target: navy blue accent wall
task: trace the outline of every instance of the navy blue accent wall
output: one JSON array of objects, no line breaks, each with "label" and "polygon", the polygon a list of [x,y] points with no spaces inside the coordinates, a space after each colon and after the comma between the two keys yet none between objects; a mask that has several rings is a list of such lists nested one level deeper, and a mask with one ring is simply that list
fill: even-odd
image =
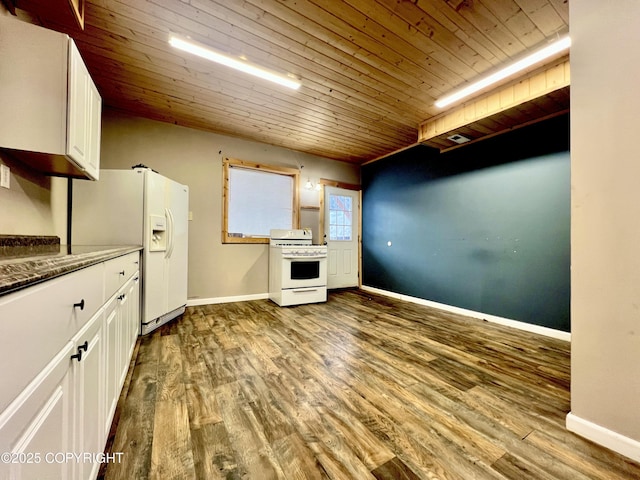
[{"label": "navy blue accent wall", "polygon": [[570,192],[569,116],[562,116],[442,154],[428,147],[420,146],[362,167],[363,200],[363,284],[369,286],[467,309],[570,332]]}]

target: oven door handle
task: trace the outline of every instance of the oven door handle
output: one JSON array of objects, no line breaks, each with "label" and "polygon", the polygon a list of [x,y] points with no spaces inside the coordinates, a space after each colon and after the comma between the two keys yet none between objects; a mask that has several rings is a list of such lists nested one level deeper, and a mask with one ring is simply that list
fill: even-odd
[{"label": "oven door handle", "polygon": [[299,255],[287,254],[283,254],[282,257],[284,259],[320,259],[325,258],[328,256],[326,254],[310,255]]}]

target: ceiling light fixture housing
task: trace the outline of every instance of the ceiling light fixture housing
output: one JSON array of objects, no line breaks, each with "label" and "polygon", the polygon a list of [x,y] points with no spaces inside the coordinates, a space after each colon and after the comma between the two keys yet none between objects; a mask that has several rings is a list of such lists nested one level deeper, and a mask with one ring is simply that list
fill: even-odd
[{"label": "ceiling light fixture housing", "polygon": [[446,138],[449,140],[454,142],[458,144],[462,144],[470,141],[470,138],[468,138],[460,134],[455,134],[448,137]]},{"label": "ceiling light fixture housing", "polygon": [[519,60],[461,89],[443,97],[435,102],[435,106],[439,108],[443,108],[471,95],[534,65],[563,52],[570,49],[571,41],[570,36],[565,36],[545,46]]},{"label": "ceiling light fixture housing", "polygon": [[301,83],[294,78],[259,67],[239,58],[234,58],[213,49],[200,43],[185,39],[175,35],[171,35],[169,39],[169,44],[173,47],[192,54],[260,78],[296,90],[301,87]]}]

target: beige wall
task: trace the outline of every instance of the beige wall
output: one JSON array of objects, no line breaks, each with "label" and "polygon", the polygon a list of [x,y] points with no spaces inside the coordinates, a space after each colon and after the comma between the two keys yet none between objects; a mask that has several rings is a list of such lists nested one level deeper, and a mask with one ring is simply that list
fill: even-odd
[{"label": "beige wall", "polygon": [[[302,164],[301,187],[309,177],[314,184],[320,177],[351,183],[359,183],[359,168],[346,163],[328,160],[272,146],[154,121],[132,117],[107,109],[103,114],[101,162],[103,168],[129,168],[133,165],[142,163],[175,180],[190,187],[190,208],[194,218],[189,224],[189,276],[188,295],[190,299],[223,298],[264,294],[268,292],[268,247],[264,245],[221,244],[222,216],[222,158],[229,157],[257,162],[298,168]],[[301,188],[301,205],[319,205],[319,193]],[[314,226],[319,217],[317,211],[307,209],[302,216],[303,226]]]},{"label": "beige wall", "polygon": [[66,205],[67,179],[49,177],[33,170],[0,150],[0,163],[10,167],[10,189],[0,188],[0,234],[25,235],[55,235],[60,237],[63,244],[66,239]]},{"label": "beige wall", "polygon": [[640,4],[635,0],[621,0],[615,3],[598,0],[581,0],[570,3],[571,33],[571,154],[572,184],[572,365],[571,410],[567,426],[640,461],[640,144],[638,140],[640,97],[638,86],[640,71]]}]

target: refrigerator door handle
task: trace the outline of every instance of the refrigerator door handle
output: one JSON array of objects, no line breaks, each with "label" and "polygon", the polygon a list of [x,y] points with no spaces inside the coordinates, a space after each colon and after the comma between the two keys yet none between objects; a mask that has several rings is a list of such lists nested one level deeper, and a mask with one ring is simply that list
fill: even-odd
[{"label": "refrigerator door handle", "polygon": [[175,244],[174,239],[174,218],[172,213],[170,209],[165,209],[165,213],[167,218],[167,222],[168,232],[167,231],[168,239],[167,250],[164,258],[171,258],[173,250]]}]

